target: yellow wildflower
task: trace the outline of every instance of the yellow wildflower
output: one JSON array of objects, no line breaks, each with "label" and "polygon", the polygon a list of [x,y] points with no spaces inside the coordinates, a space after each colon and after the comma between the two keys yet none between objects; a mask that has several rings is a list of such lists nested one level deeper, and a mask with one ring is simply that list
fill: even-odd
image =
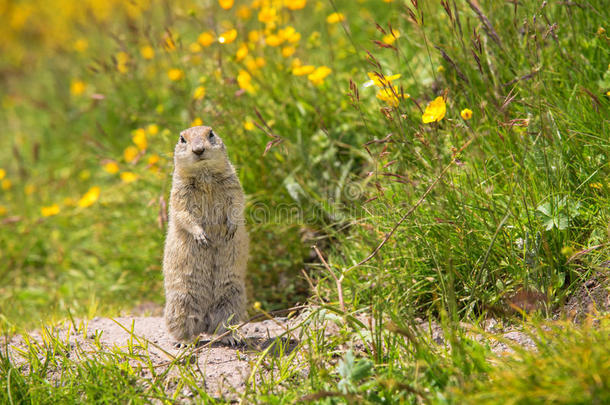
[{"label": "yellow wildflower", "polygon": [[437,69],[438,74],[439,73],[443,73],[445,70],[444,66],[440,65],[439,65]]},{"label": "yellow wildflower", "polygon": [[236,53],[236,61],[238,61],[238,62],[244,59],[248,54],[248,48],[246,44],[242,43],[238,49]]},{"label": "yellow wildflower", "polygon": [[392,29],[391,29],[390,33],[386,34],[388,35],[383,36],[382,41],[387,44],[389,45],[393,44],[396,40],[398,38],[401,36],[400,32],[396,30]]},{"label": "yellow wildflower", "polygon": [[79,38],[74,42],[73,47],[77,52],[85,52],[88,48],[89,45],[87,40],[83,38]]},{"label": "yellow wildflower", "polygon": [[3,216],[5,216],[7,213],[7,209],[3,206],[0,205],[0,217]]},{"label": "yellow wildflower", "polygon": [[167,74],[169,79],[172,81],[178,81],[184,78],[185,76],[184,71],[178,68],[173,68],[169,70]]},{"label": "yellow wildflower", "polygon": [[199,126],[203,125],[203,122],[201,118],[197,117],[191,122],[190,126],[192,127]]},{"label": "yellow wildflower", "polygon": [[252,13],[250,8],[248,6],[244,5],[243,5],[239,7],[236,12],[237,17],[243,20],[248,20],[251,16]]},{"label": "yellow wildflower", "polygon": [[288,26],[279,30],[278,31],[278,35],[282,40],[286,41],[290,39],[296,32],[296,31],[292,26]]},{"label": "yellow wildflower", "polygon": [[165,50],[169,52],[173,52],[176,48],[176,43],[179,38],[179,35],[175,33],[166,31],[163,36],[163,45]]},{"label": "yellow wildflower", "polygon": [[122,172],[120,175],[121,180],[125,183],[130,183],[135,181],[138,179],[138,175],[132,172]]},{"label": "yellow wildflower", "polygon": [[381,77],[374,72],[367,72],[367,74],[374,84],[378,87],[382,87],[387,86],[393,81],[401,77],[401,74],[396,74],[388,76],[385,76]]},{"label": "yellow wildflower", "polygon": [[255,127],[254,123],[250,120],[246,120],[245,122],[244,120],[243,126],[246,131],[251,131],[255,129]]},{"label": "yellow wildflower", "polygon": [[271,24],[275,22],[277,18],[277,12],[275,8],[271,7],[265,7],[261,9],[261,10],[258,14],[258,20],[266,24]]},{"label": "yellow wildflower", "polygon": [[298,10],[303,9],[306,5],[306,0],[285,0],[285,5],[288,9],[293,10]]},{"label": "yellow wildflower", "polygon": [[440,96],[434,100],[429,103],[426,107],[424,114],[422,116],[422,122],[425,123],[437,122],[443,119],[446,113],[446,106],[444,98]]},{"label": "yellow wildflower", "polygon": [[[381,100],[386,102],[389,105],[393,107],[397,107],[399,103],[399,100],[402,96],[397,87],[390,84],[390,85],[385,87],[381,89],[377,92],[376,97]],[[406,98],[410,97],[407,93],[403,96]]]},{"label": "yellow wildflower", "polygon": [[598,182],[594,182],[589,184],[589,186],[592,188],[598,189],[602,189],[603,187],[602,183]]},{"label": "yellow wildflower", "polygon": [[472,114],[473,114],[472,110],[471,110],[467,108],[465,109],[463,109],[460,113],[461,117],[465,120],[468,120],[472,118]]},{"label": "yellow wildflower", "polygon": [[54,205],[43,207],[41,207],[41,214],[43,217],[47,217],[56,215],[60,212],[60,208],[58,204],[52,204]]},{"label": "yellow wildflower", "polygon": [[134,131],[133,130],[132,140],[135,145],[141,150],[146,150],[147,146],[146,130],[139,128]]},{"label": "yellow wildflower", "polygon": [[4,179],[0,184],[1,188],[6,191],[7,190],[8,190],[12,187],[12,183],[11,180],[7,179]]},{"label": "yellow wildflower", "polygon": [[338,13],[336,12],[329,15],[326,20],[328,24],[333,24],[341,22],[345,20],[345,16],[341,13]]},{"label": "yellow wildflower", "polygon": [[140,54],[144,59],[149,60],[153,59],[155,55],[155,51],[154,50],[150,45],[147,45],[140,48]]},{"label": "yellow wildflower", "polygon": [[333,71],[328,67],[326,66],[322,66],[317,68],[316,67],[315,71],[308,75],[308,79],[315,85],[321,85],[326,77]]},{"label": "yellow wildflower", "polygon": [[315,66],[311,65],[303,65],[301,66],[297,66],[293,68],[293,75],[298,76],[308,75],[315,71]]},{"label": "yellow wildflower", "polygon": [[220,7],[226,10],[228,10],[232,8],[234,3],[234,0],[218,0]]},{"label": "yellow wildflower", "polygon": [[80,80],[72,80],[71,84],[70,85],[70,91],[72,95],[78,96],[85,92],[86,88],[86,83]]},{"label": "yellow wildflower", "polygon": [[147,160],[148,165],[153,165],[160,161],[160,159],[159,155],[155,154],[151,154],[153,155],[149,156],[148,161]]},{"label": "yellow wildflower", "polygon": [[261,36],[260,32],[256,30],[253,30],[248,33],[248,41],[252,42],[253,43],[258,42]]},{"label": "yellow wildflower", "polygon": [[248,92],[249,93],[254,93],[254,88],[252,84],[251,83],[251,76],[248,72],[244,70],[240,70],[237,77],[238,84],[240,88]]},{"label": "yellow wildflower", "polygon": [[218,42],[222,44],[228,44],[234,42],[237,36],[237,30],[235,29],[231,29],[221,34],[218,39]]},{"label": "yellow wildflower", "polygon": [[291,56],[295,53],[296,49],[294,46],[286,46],[282,48],[282,56],[285,58],[287,58]]},{"label": "yellow wildflower", "polygon": [[266,44],[270,46],[275,47],[280,46],[283,41],[283,40],[280,36],[272,34],[270,35],[268,35],[265,39]]},{"label": "yellow wildflower", "polygon": [[214,35],[210,32],[204,32],[199,35],[197,40],[201,46],[206,47],[210,46],[214,41],[215,40]]},{"label": "yellow wildflower", "polygon": [[244,62],[246,66],[249,71],[253,72],[258,69],[258,67],[255,59],[251,57],[247,57]]},{"label": "yellow wildflower", "polygon": [[100,188],[96,186],[94,186],[89,189],[78,202],[78,206],[84,208],[88,207],[94,204],[98,199],[100,195]]},{"label": "yellow wildflower", "polygon": [[134,146],[129,146],[124,150],[123,154],[124,160],[129,163],[133,162],[137,157],[139,153],[138,149]]},{"label": "yellow wildflower", "polygon": [[206,93],[205,87],[202,86],[198,86],[195,90],[193,94],[193,99],[198,100],[200,100],[204,98]]},{"label": "yellow wildflower", "polygon": [[128,64],[130,59],[129,55],[125,52],[118,52],[115,56],[117,70],[122,74],[123,74],[127,73],[128,69]]},{"label": "yellow wildflower", "polygon": [[117,163],[113,161],[109,161],[103,165],[103,170],[110,174],[115,174],[119,171],[119,167]]},{"label": "yellow wildflower", "polygon": [[258,301],[257,301],[253,303],[253,309],[257,311],[261,310],[262,306],[260,302]]},{"label": "yellow wildflower", "polygon": [[5,169],[1,169],[0,167],[0,180],[4,179],[5,175],[6,177],[6,173]]},{"label": "yellow wildflower", "polygon": [[257,57],[255,60],[256,65],[258,68],[262,68],[266,63],[265,59],[262,57]]},{"label": "yellow wildflower", "polygon": [[299,42],[301,38],[301,34],[297,32],[293,33],[288,39],[288,42],[294,43]]},{"label": "yellow wildflower", "polygon": [[155,124],[151,124],[147,126],[147,130],[148,134],[155,136],[159,131],[159,127]]}]

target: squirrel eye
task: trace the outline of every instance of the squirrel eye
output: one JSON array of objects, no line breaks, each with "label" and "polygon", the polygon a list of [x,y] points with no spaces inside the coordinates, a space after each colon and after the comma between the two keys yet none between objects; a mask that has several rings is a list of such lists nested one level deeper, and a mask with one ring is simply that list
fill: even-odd
[{"label": "squirrel eye", "polygon": [[182,136],[180,136],[180,142],[182,143],[186,143],[186,139]]},{"label": "squirrel eye", "polygon": [[215,136],[214,132],[212,131],[210,131],[208,138],[211,139]]}]

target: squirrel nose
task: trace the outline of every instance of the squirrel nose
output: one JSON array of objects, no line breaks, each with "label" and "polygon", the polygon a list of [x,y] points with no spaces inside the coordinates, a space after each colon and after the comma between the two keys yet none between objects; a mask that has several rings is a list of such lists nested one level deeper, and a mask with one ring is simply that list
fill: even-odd
[{"label": "squirrel nose", "polygon": [[200,155],[205,151],[205,148],[202,146],[192,147],[192,152],[199,156]]}]

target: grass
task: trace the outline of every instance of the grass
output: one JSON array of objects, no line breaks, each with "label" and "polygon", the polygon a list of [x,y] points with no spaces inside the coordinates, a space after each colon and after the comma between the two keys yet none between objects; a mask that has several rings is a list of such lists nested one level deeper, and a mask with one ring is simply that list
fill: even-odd
[{"label": "grass", "polygon": [[[603,271],[608,254],[610,72],[607,31],[608,12],[602,1],[551,3],[363,1],[306,2],[305,9],[290,10],[272,1],[240,13],[242,1],[225,11],[214,1],[193,4],[179,1],[167,7],[158,2],[89,1],[78,8],[66,0],[56,13],[41,2],[2,4],[13,22],[2,29],[1,96],[0,183],[0,325],[8,334],[59,321],[71,314],[80,317],[112,315],[146,301],[163,303],[160,261],[164,234],[164,210],[171,179],[171,152],[177,133],[199,119],[212,125],[224,139],[248,197],[247,212],[252,245],[249,273],[250,297],[268,311],[306,301],[333,310],[343,319],[341,339],[328,341],[313,333],[304,340],[309,377],[303,380],[287,360],[278,360],[280,388],[267,381],[243,395],[250,402],[290,403],[304,397],[323,402],[546,402],[586,403],[606,396],[604,328],[568,326],[536,331],[538,350],[492,360],[488,349],[468,339],[455,324],[493,317],[514,321],[509,309],[520,292],[534,292],[545,316],[552,314],[587,279]],[[143,379],[133,370],[124,370],[119,354],[80,363],[62,357],[54,347],[44,347],[28,357],[26,371],[2,355],[3,402],[83,401],[120,402],[172,398],[160,381],[140,390]],[[452,339],[450,351],[427,344],[422,336],[405,343],[402,337],[414,327],[414,317],[439,318]],[[366,350],[351,355],[338,351],[337,344],[363,332],[371,342]],[[364,310],[379,320],[393,320],[396,329],[358,325],[349,315]],[[434,123],[421,122],[428,103],[442,95],[447,113]],[[235,27],[237,40],[207,44],[199,35],[210,30],[216,38]],[[209,401],[186,366],[175,365],[201,401]],[[46,380],[50,365],[64,371],[55,384]],[[261,21],[273,10],[277,10],[277,24]],[[571,347],[576,360],[573,367],[563,362]],[[315,243],[328,264],[324,266],[311,248]],[[297,76],[299,63],[314,72]],[[557,397],[560,385],[573,395]],[[382,84],[368,86],[369,74]],[[471,120],[461,116],[464,109],[472,110]],[[272,47],[274,35],[285,42]],[[364,261],[385,238],[384,246]],[[96,387],[82,383],[101,379]],[[301,38],[284,29],[292,26]]]}]

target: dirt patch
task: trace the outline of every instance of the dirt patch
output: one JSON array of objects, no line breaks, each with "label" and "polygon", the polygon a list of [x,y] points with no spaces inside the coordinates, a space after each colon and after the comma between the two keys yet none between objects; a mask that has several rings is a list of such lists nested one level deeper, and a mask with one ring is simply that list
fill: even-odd
[{"label": "dirt patch", "polygon": [[[174,341],[167,335],[163,317],[131,317],[107,318],[95,318],[89,321],[82,321],[77,325],[65,324],[50,330],[51,334],[67,344],[70,349],[69,357],[83,359],[83,355],[92,358],[97,354],[105,352],[124,353],[133,367],[141,366],[142,377],[150,377],[149,362],[160,374],[177,357],[196,364],[206,391],[210,395],[220,397],[233,397],[238,393],[243,392],[251,374],[252,362],[261,352],[273,344],[287,353],[296,346],[294,339],[285,333],[292,322],[283,317],[245,325],[242,329],[244,339],[241,345],[233,347],[217,343],[209,344],[213,336],[202,335],[197,347],[177,348]],[[25,359],[19,354],[19,350],[27,346],[23,336],[15,336],[9,342],[9,351],[14,362],[18,365],[27,367]],[[29,334],[28,338],[41,344],[46,340],[38,330]],[[170,373],[167,384],[172,384],[172,377]],[[183,392],[184,397],[190,396],[189,392]],[[269,352],[273,356],[275,348]],[[191,356],[184,355],[192,352]]]}]

